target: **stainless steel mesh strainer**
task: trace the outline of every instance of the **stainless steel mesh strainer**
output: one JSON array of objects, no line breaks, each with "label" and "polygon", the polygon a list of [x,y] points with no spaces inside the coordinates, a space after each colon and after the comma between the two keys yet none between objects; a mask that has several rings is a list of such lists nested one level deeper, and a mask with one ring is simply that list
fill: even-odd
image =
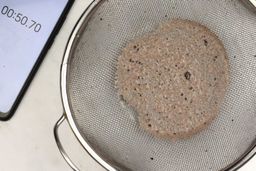
[{"label": "stainless steel mesh strainer", "polygon": [[[244,164],[247,160],[253,156],[256,136],[256,14],[238,0],[117,0],[95,0],[81,17],[71,36],[63,62],[61,74],[61,87],[63,102],[65,110],[65,115],[78,139],[87,151],[102,165],[109,170],[154,171],[204,171],[235,170]],[[179,18],[193,20],[207,26],[221,38],[227,50],[231,66],[231,81],[228,92],[218,117],[210,127],[206,130],[188,140],[171,141],[155,138],[141,129],[138,125],[135,112],[130,108],[121,104],[114,85],[117,59],[125,45],[131,40],[153,30],[162,22],[173,18]],[[58,139],[57,127],[64,120],[64,116],[55,127],[55,135]],[[62,148],[62,153],[68,161],[72,165]],[[59,148],[61,146],[58,140]]]}]

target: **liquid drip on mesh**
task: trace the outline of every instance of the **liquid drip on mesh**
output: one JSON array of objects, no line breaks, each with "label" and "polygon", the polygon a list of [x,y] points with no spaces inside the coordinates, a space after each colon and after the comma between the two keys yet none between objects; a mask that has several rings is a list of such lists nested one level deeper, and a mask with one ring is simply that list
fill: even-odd
[{"label": "liquid drip on mesh", "polygon": [[118,58],[117,67],[117,88],[119,93],[129,106],[133,107],[138,114],[139,122],[140,126],[154,135],[160,137],[177,139],[178,138],[188,138],[206,128],[219,113],[219,109],[225,95],[229,80],[229,63],[225,48],[217,36],[204,26],[198,23],[187,20],[176,19],[161,24],[157,30],[130,42],[124,49],[121,56]]}]

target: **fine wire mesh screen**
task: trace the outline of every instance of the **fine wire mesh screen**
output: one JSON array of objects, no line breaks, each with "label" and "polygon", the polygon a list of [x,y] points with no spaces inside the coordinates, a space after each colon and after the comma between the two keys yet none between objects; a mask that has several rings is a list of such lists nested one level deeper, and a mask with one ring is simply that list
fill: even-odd
[{"label": "fine wire mesh screen", "polygon": [[[67,90],[70,105],[74,119],[84,138],[102,157],[113,163],[115,167],[123,168],[134,171],[215,171],[223,169],[243,155],[252,144],[256,136],[256,26],[256,14],[248,10],[239,0],[164,0],[104,0],[94,10],[83,31],[79,36],[77,46],[68,63]],[[206,26],[216,33],[223,42],[228,53],[231,71],[231,79],[228,91],[218,117],[206,130],[189,139],[172,141],[156,138],[141,129],[138,124],[135,111],[120,102],[115,85],[116,63],[125,45],[131,40],[155,29],[159,24],[173,18],[178,18],[196,21]]]}]

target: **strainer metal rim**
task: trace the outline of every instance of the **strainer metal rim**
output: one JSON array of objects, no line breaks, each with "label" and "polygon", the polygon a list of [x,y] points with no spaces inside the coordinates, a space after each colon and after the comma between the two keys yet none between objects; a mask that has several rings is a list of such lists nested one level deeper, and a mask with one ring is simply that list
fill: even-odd
[{"label": "strainer metal rim", "polygon": [[[62,102],[64,110],[64,114],[75,136],[79,142],[82,146],[93,159],[102,166],[109,171],[119,171],[116,168],[102,158],[90,145],[83,137],[78,128],[76,124],[75,119],[72,113],[71,106],[70,102],[69,102],[67,86],[68,67],[68,63],[71,57],[72,53],[76,46],[76,43],[79,37],[79,34],[83,25],[89,20],[91,12],[102,2],[106,0],[93,0],[90,4],[85,10],[75,25],[72,31],[67,44],[65,50],[61,66],[60,83]],[[224,170],[234,171],[239,169],[251,159],[255,156],[256,152],[256,140],[255,140],[250,148],[236,161],[226,168]]]}]

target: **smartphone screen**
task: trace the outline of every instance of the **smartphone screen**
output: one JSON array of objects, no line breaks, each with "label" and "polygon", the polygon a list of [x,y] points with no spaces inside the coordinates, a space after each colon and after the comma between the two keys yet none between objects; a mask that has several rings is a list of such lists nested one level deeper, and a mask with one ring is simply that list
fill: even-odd
[{"label": "smartphone screen", "polygon": [[69,0],[0,0],[0,114],[9,113],[13,107],[35,65],[42,54],[47,43],[50,43],[49,38],[53,36],[52,33],[57,26],[56,26],[68,5]]}]

